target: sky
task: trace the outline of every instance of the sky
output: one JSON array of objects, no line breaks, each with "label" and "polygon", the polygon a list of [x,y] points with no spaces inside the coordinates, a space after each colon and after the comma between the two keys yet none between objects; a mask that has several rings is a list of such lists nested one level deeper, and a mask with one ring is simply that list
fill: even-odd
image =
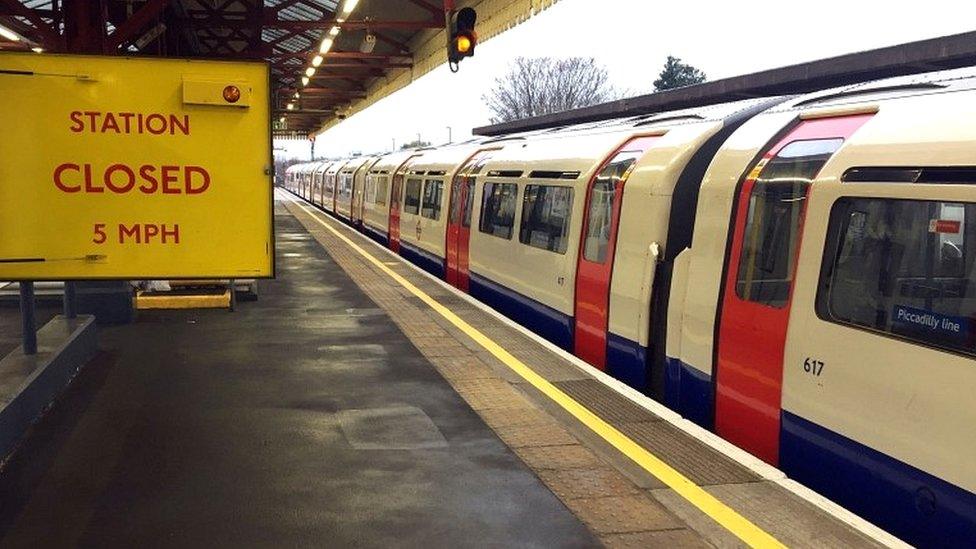
[{"label": "sky", "polygon": [[[462,61],[459,73],[453,74],[444,65],[316,137],[315,158],[336,158],[358,153],[382,153],[418,138],[437,144],[467,139],[474,127],[489,124],[490,113],[481,99],[516,56],[593,57],[605,66],[613,86],[631,96],[650,92],[668,54],[675,56],[705,72],[709,81],[863,50],[974,30],[972,1],[930,0],[922,3],[833,0],[793,4],[769,0],[654,2],[647,0],[561,0],[552,7],[513,28],[477,46],[475,56]],[[308,141],[276,141],[279,156],[309,160],[311,151]]]}]

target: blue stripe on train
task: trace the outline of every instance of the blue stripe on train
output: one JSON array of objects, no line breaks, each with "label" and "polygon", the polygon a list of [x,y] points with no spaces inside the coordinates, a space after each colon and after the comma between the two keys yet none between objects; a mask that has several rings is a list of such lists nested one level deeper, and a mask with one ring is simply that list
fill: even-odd
[{"label": "blue stripe on train", "polygon": [[374,228],[368,224],[363,224],[363,232],[372,239],[385,247],[389,247],[389,240],[386,231],[382,232]]},{"label": "blue stripe on train", "polygon": [[445,277],[445,270],[444,259],[432,253],[412,245],[408,244],[401,240],[400,243],[400,255],[411,262],[438,278],[443,280]]},{"label": "blue stripe on train", "polygon": [[[854,512],[886,529],[910,543],[922,546],[958,547],[971,545],[976,538],[976,495],[907,464],[795,415],[783,409],[780,457],[780,467],[791,477],[845,506]],[[956,456],[963,461],[973,456]]]},{"label": "blue stripe on train", "polygon": [[648,376],[647,365],[647,348],[638,343],[612,333],[607,333],[607,343],[606,370],[608,374],[634,388],[643,392],[647,389]]},{"label": "blue stripe on train", "polygon": [[714,389],[711,376],[682,362],[679,358],[666,357],[665,404],[687,419],[709,430],[714,430]]},{"label": "blue stripe on train", "polygon": [[470,295],[565,350],[573,352],[573,321],[571,317],[475,273],[471,271],[469,289]]}]

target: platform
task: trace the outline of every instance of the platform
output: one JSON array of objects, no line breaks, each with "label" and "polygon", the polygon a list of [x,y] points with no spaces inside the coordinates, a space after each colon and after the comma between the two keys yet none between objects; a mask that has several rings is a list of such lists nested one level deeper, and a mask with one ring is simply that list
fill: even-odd
[{"label": "platform", "polygon": [[240,304],[236,313],[222,310],[139,311],[137,323],[100,330],[101,351],[0,472],[0,546],[95,545],[371,546],[670,547],[742,546],[855,547],[897,545],[896,541],[789,483],[782,476],[547,345],[375,245],[332,218],[280,194],[276,206],[277,280],[261,282],[259,301]]}]

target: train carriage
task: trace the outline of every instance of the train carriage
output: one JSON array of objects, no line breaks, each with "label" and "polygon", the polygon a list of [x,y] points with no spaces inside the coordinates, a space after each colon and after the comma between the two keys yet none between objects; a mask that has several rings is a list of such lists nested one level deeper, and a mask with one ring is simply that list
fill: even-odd
[{"label": "train carriage", "polygon": [[325,210],[331,212],[335,212],[337,196],[337,188],[339,177],[341,171],[350,159],[341,159],[333,162],[326,169],[323,176],[322,197],[320,206]]},{"label": "train carriage", "polygon": [[363,174],[368,171],[369,167],[374,161],[374,157],[367,156],[365,157],[357,157],[348,161],[338,175],[336,196],[335,203],[335,213],[341,218],[348,222],[352,222],[352,211],[355,183],[357,179],[361,179]]},{"label": "train carriage", "polygon": [[974,154],[976,104],[975,79],[949,75],[897,80],[804,96],[757,116],[732,135],[713,161],[703,183],[693,245],[680,257],[672,303],[668,405],[789,474],[912,542],[965,545],[976,535],[976,467],[968,457],[976,448],[976,408],[963,404],[976,385],[973,283],[976,270],[976,231],[965,222],[976,213]]},{"label": "train carriage", "polygon": [[351,222],[358,230],[363,231],[363,220],[364,212],[366,180],[373,166],[381,160],[382,156],[371,156],[361,167],[356,173],[354,178],[351,208]]},{"label": "train carriage", "polygon": [[324,174],[331,162],[329,161],[323,161],[315,164],[311,177],[312,181],[311,185],[310,198],[311,203],[320,207],[322,206],[322,194],[324,182]]},{"label": "train carriage", "polygon": [[403,193],[398,209],[390,214],[399,217],[399,244],[400,254],[439,278],[445,277],[448,212],[450,188],[457,172],[478,150],[477,145],[463,144],[429,151],[411,160],[403,176]]},{"label": "train carriage", "polygon": [[384,245],[389,245],[391,212],[391,205],[393,201],[392,188],[394,176],[412,160],[422,155],[423,153],[411,150],[391,153],[380,158],[371,168],[366,177],[366,183],[364,189],[364,198],[363,231],[370,237]]}]

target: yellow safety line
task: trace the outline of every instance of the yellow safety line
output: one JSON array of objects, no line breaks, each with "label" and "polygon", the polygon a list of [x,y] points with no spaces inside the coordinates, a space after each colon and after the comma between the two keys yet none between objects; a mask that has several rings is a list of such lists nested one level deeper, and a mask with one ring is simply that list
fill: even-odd
[{"label": "yellow safety line", "polygon": [[323,220],[314,212],[298,201],[288,197],[312,218],[466,334],[533,386],[618,450],[751,547],[773,548],[786,546],[771,535],[726,505],[572,398],[531,369],[505,349],[383,263]]}]

